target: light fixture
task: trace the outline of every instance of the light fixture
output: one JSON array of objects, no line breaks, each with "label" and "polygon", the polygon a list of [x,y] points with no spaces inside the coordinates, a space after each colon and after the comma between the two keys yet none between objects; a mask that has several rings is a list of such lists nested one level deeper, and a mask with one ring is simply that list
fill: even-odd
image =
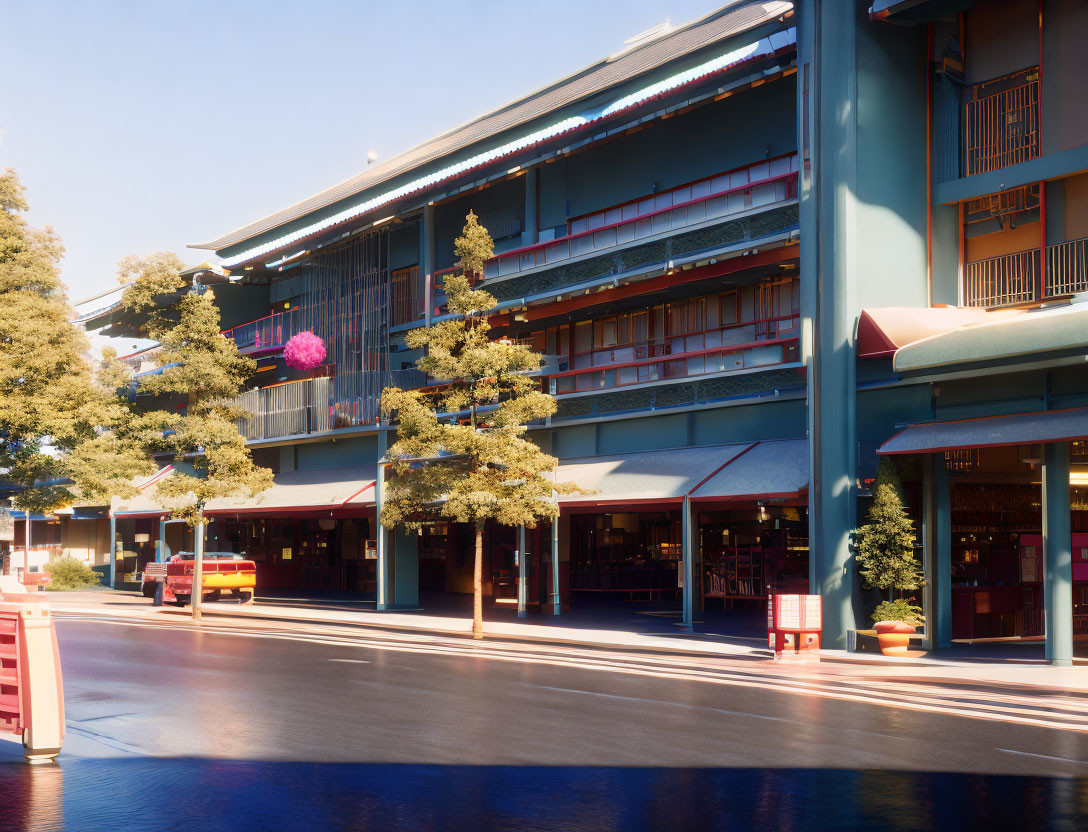
[{"label": "light fixture", "polygon": [[1088,485],[1088,471],[1072,471],[1070,474],[1070,485],[1084,486]]},{"label": "light fixture", "polygon": [[150,537],[149,533],[136,533],[134,536],[134,542],[138,544],[145,544],[150,542]]}]

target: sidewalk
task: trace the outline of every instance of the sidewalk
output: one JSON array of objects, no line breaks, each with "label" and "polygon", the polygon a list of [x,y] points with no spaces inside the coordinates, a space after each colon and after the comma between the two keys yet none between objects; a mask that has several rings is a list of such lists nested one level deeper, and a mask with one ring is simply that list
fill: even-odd
[{"label": "sidewalk", "polygon": [[[1052,694],[1066,692],[1077,695],[1088,693],[1088,667],[1058,668],[1037,661],[991,662],[929,654],[908,659],[824,649],[819,663],[796,665],[809,672],[817,668],[832,675],[861,675],[906,681],[921,681],[960,685],[999,685]],[[770,660],[771,654],[763,640],[687,633],[677,628],[648,632],[636,632],[594,627],[577,627],[550,617],[547,624],[516,621],[485,621],[485,633],[492,639],[673,655],[677,658],[727,659],[755,661]],[[471,637],[471,620],[465,617],[426,614],[418,612],[344,609],[344,605],[258,603],[248,606],[224,603],[205,603],[205,617],[225,624],[254,625],[262,621],[314,626],[360,627],[377,633],[381,631],[464,638]],[[188,609],[152,606],[149,600],[133,593],[105,590],[92,591],[43,594],[57,614],[108,615],[161,623],[181,623],[189,618]]]}]

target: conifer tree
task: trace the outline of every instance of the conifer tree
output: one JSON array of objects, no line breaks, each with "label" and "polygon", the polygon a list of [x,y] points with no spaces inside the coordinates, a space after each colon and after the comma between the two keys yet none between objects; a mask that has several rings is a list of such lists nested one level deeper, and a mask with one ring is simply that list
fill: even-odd
[{"label": "conifer tree", "polygon": [[856,555],[859,575],[869,586],[888,591],[888,600],[892,599],[895,590],[911,590],[920,588],[924,583],[922,570],[914,555],[915,534],[913,524],[904,507],[898,473],[894,463],[886,458],[881,460],[874,489],[874,499],[868,513],[869,522],[858,530],[859,541]]},{"label": "conifer tree", "polygon": [[127,496],[134,492],[129,481],[154,469],[143,448],[126,429],[129,413],[125,401],[111,393],[96,376],[86,337],[71,321],[72,315],[57,268],[64,247],[52,229],[32,229],[21,215],[27,210],[23,187],[12,170],[0,174],[0,468],[5,478],[22,486],[13,502],[29,514],[52,511],[77,501],[105,501],[113,494]]},{"label": "conifer tree", "polygon": [[542,358],[526,345],[488,339],[490,328],[486,313],[497,305],[493,295],[472,287],[471,279],[482,274],[484,262],[493,254],[493,240],[471,211],[454,249],[461,268],[444,282],[450,310],[457,318],[406,333],[405,340],[409,348],[427,350],[415,366],[443,384],[435,393],[387,388],[382,397],[383,411],[393,414],[397,422],[397,440],[386,453],[392,474],[387,483],[380,520],[384,527],[417,530],[429,518],[439,516],[453,522],[469,524],[474,528],[473,637],[482,638],[482,573],[484,528],[489,520],[503,525],[535,527],[539,519],[556,517],[559,511],[552,492],[569,493],[580,489],[570,483],[554,483],[551,475],[558,461],[524,437],[527,424],[555,413],[555,399],[540,390],[538,380],[526,374],[540,368]]},{"label": "conifer tree", "polygon": [[255,465],[236,423],[244,414],[228,404],[256,368],[252,359],[239,355],[235,343],[221,334],[220,315],[211,290],[188,286],[182,274],[182,263],[172,253],[160,253],[144,259],[127,258],[121,265],[119,276],[122,282],[132,282],[123,295],[122,304],[143,334],[161,344],[156,361],[161,372],[140,379],[139,392],[162,398],[172,397],[184,403],[183,413],[155,412],[145,415],[151,422],[168,428],[159,440],[160,447],[192,467],[192,473],[177,472],[157,485],[157,493],[174,517],[185,519],[194,531],[196,559],[191,600],[194,620],[200,620],[202,561],[207,503],[215,498],[245,498],[265,490],[273,484],[271,471]]}]

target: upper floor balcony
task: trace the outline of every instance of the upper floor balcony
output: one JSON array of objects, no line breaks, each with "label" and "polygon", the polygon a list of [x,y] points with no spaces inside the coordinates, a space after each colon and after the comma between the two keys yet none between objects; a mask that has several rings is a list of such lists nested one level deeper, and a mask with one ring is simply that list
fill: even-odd
[{"label": "upper floor balcony", "polygon": [[1027,70],[969,86],[964,91],[964,175],[968,176],[991,171],[1036,158],[1040,155],[1039,75],[1038,66]]},{"label": "upper floor balcony", "polygon": [[1042,259],[1044,248],[1035,248],[966,263],[964,269],[964,303],[968,306],[991,308],[1031,303],[1088,291],[1088,237],[1045,246],[1045,263]]},{"label": "upper floor balcony", "polygon": [[224,330],[222,334],[234,341],[240,353],[250,355],[256,355],[281,350],[286,343],[297,331],[300,324],[299,309],[295,307],[281,312],[276,312],[262,318]]}]

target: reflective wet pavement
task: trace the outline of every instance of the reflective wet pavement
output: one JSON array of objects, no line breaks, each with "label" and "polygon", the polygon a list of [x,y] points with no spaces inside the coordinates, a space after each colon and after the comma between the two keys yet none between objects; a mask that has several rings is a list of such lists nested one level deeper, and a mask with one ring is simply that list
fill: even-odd
[{"label": "reflective wet pavement", "polygon": [[616,829],[1088,829],[1088,734],[895,708],[749,686],[708,684],[676,674],[633,675],[619,658],[611,671],[581,658],[578,651],[524,647],[505,655],[484,649],[476,656],[436,651],[430,639],[365,635],[195,632],[187,627],[71,620],[58,623],[66,679],[69,733],[58,765],[33,768],[21,764],[17,746],[0,743],[0,826],[6,829],[157,830],[189,825],[196,829]]}]

